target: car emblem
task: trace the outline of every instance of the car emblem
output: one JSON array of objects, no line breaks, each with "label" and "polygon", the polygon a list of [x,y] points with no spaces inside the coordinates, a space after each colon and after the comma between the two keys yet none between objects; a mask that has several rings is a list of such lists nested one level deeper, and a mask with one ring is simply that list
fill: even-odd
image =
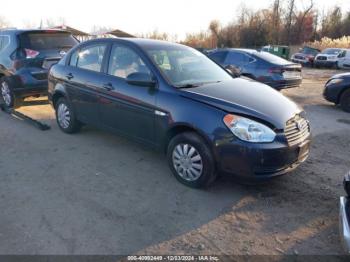
[{"label": "car emblem", "polygon": [[301,121],[296,121],[296,125],[298,130],[301,131],[302,131],[303,126],[303,122]]},{"label": "car emblem", "polygon": [[67,52],[63,50],[61,51],[59,52],[61,53],[59,53],[62,57],[66,55]]}]

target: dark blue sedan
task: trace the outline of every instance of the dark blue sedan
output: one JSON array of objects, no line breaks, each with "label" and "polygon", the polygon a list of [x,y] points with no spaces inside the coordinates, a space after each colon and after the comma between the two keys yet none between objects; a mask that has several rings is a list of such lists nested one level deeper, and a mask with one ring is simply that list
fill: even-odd
[{"label": "dark blue sedan", "polygon": [[239,72],[242,75],[263,83],[268,85],[278,90],[287,88],[298,87],[302,81],[301,68],[300,64],[293,63],[270,53],[262,51],[258,51],[251,49],[220,49],[211,53],[207,56],[225,68],[232,68]]},{"label": "dark blue sedan", "polygon": [[339,74],[335,75],[327,81],[324,91],[323,96],[324,94],[325,99],[337,105],[340,105],[343,110],[350,113],[350,73],[342,73],[344,74]]},{"label": "dark blue sedan", "polygon": [[229,173],[240,177],[261,180],[284,174],[294,169],[308,157],[310,141],[310,126],[303,110],[293,102],[278,92],[265,85],[255,81],[232,77],[229,73],[200,52],[186,46],[160,41],[141,39],[99,39],[82,43],[73,49],[57,64],[52,67],[49,77],[49,98],[56,111],[57,124],[64,133],[73,133],[79,131],[83,124],[88,124],[112,131],[147,145],[166,154],[170,169],[180,182],[191,187],[202,187],[208,185],[214,181],[218,173]]}]

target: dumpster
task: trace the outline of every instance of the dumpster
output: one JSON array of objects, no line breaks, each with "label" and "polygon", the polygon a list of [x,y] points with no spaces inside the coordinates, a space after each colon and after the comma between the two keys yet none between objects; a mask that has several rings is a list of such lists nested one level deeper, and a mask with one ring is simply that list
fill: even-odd
[{"label": "dumpster", "polygon": [[286,46],[274,45],[270,45],[268,46],[264,46],[261,50],[278,56],[283,58],[287,60],[289,60],[290,52],[290,47]]}]

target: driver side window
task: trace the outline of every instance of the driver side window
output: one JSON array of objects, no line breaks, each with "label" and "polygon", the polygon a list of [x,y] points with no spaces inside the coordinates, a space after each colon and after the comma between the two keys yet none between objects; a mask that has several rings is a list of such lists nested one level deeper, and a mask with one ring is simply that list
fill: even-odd
[{"label": "driver side window", "polygon": [[108,69],[108,74],[121,78],[126,79],[130,74],[135,73],[145,73],[150,75],[151,73],[139,55],[133,50],[126,46],[114,45],[112,49]]}]

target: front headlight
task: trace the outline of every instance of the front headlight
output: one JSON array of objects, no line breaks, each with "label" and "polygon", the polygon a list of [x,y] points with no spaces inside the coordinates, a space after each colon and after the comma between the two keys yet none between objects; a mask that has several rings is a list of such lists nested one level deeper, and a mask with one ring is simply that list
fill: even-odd
[{"label": "front headlight", "polygon": [[334,78],[336,79],[332,79],[327,82],[326,86],[333,85],[334,84],[338,84],[344,81],[342,80],[344,79],[338,78]]},{"label": "front headlight", "polygon": [[258,143],[262,143],[273,142],[276,136],[276,134],[273,130],[266,126],[262,124],[244,117],[229,114],[224,117],[223,121],[225,124],[231,131],[235,136],[242,140],[247,142]]}]

